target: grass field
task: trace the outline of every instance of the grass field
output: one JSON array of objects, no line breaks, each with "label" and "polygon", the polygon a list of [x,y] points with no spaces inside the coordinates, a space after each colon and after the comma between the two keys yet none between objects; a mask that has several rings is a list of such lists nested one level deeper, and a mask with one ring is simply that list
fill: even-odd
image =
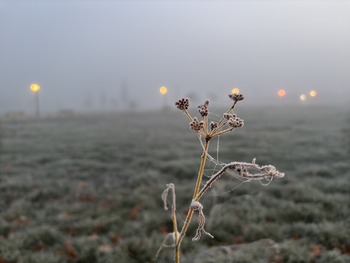
[{"label": "grass field", "polygon": [[[174,252],[170,249],[164,249],[156,260],[155,255],[165,235],[173,230],[169,212],[164,211],[160,196],[166,184],[171,182],[176,185],[178,214],[183,220],[191,198],[201,154],[201,147],[195,134],[189,130],[187,118],[179,112],[168,112],[103,114],[91,116],[76,116],[61,118],[48,118],[40,120],[2,121],[0,125],[1,138],[0,159],[0,263],[117,262],[172,262]],[[255,156],[259,164],[272,164],[287,174],[285,178],[272,181],[267,187],[257,182],[245,183],[237,187],[240,182],[228,175],[223,177],[204,199],[203,204],[207,219],[206,228],[215,238],[204,237],[198,243],[190,241],[196,229],[196,219],[191,225],[182,247],[183,262],[273,262],[277,263],[296,262],[350,262],[350,109],[324,107],[248,108],[243,105],[236,111],[245,121],[245,127],[219,140],[219,161],[251,161]],[[211,176],[214,165],[209,165],[204,175]],[[216,157],[217,143],[212,143],[211,154]]]}]

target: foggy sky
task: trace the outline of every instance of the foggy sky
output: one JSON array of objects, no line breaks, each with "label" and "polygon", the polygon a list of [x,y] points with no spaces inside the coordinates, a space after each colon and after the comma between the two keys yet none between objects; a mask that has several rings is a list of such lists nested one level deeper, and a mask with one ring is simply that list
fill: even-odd
[{"label": "foggy sky", "polygon": [[285,88],[290,101],[296,101],[300,93],[316,88],[319,102],[333,104],[350,102],[350,1],[191,1],[34,1],[0,0],[0,113],[16,110],[33,111],[33,95],[29,90],[30,83],[36,82],[41,85],[40,99],[43,112],[51,112],[64,108],[79,110],[119,109],[125,106],[123,100],[133,101],[141,109],[159,108],[164,102],[158,91],[161,85],[168,86],[167,103],[190,93],[198,93],[199,98],[213,97],[219,103],[225,101],[227,95],[234,86],[240,88],[250,103],[269,104],[276,100],[276,89]]}]

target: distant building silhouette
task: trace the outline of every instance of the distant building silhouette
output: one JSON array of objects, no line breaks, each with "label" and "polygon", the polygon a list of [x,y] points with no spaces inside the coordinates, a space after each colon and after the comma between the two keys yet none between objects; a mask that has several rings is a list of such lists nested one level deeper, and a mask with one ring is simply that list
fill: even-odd
[{"label": "distant building silhouette", "polygon": [[105,91],[101,91],[100,96],[100,107],[102,110],[106,110],[107,102],[107,95]]},{"label": "distant building silhouette", "polygon": [[92,109],[94,105],[93,98],[90,92],[88,93],[87,93],[85,98],[83,102],[84,107],[86,110],[90,110]]},{"label": "distant building silhouette", "polygon": [[130,102],[129,91],[129,87],[127,82],[124,78],[121,82],[120,92],[120,96],[121,102],[120,104],[123,109],[131,108],[130,107]]}]

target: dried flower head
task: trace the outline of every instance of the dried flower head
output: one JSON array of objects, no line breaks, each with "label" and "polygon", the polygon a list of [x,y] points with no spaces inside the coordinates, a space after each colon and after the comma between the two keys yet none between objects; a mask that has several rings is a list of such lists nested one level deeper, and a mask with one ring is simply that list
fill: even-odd
[{"label": "dried flower head", "polygon": [[235,118],[238,116],[236,114],[232,113],[225,113],[224,112],[223,117],[228,120],[231,118]]},{"label": "dried flower head", "polygon": [[181,110],[188,110],[189,106],[189,99],[187,98],[182,98],[175,102],[176,107]]},{"label": "dried flower head", "polygon": [[193,131],[198,132],[202,129],[203,129],[204,125],[204,122],[202,121],[198,121],[198,120],[195,116],[192,121],[189,123],[190,127],[190,129],[195,130]]},{"label": "dried flower head", "polygon": [[200,105],[198,106],[199,110],[198,110],[201,116],[203,117],[208,115],[208,110],[209,100],[206,100],[203,105]]},{"label": "dried flower head", "polygon": [[218,127],[218,123],[217,122],[213,122],[213,120],[210,124],[211,130],[212,130]]},{"label": "dried flower head", "polygon": [[245,97],[241,94],[230,94],[229,96],[232,100],[236,102],[239,101],[243,100],[244,98]]},{"label": "dried flower head", "polygon": [[243,127],[244,123],[244,121],[238,117],[232,117],[234,118],[229,118],[228,122],[227,122],[230,127],[234,128]]},{"label": "dried flower head", "polygon": [[234,170],[240,175],[244,177],[245,177],[249,174],[247,168],[243,165],[238,165],[236,166],[235,166]]}]

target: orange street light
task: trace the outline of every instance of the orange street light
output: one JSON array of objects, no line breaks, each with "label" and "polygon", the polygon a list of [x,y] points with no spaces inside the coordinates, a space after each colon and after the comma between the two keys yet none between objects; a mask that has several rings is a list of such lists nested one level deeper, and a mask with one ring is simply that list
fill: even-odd
[{"label": "orange street light", "polygon": [[35,95],[36,112],[36,117],[39,118],[40,116],[40,108],[39,97],[40,85],[36,83],[32,83],[34,84],[31,84],[30,89]]},{"label": "orange street light", "polygon": [[279,89],[277,93],[279,97],[283,97],[286,96],[286,91],[284,89],[280,89],[280,91]]},{"label": "orange street light", "polygon": [[237,88],[233,88],[231,91],[232,94],[239,94],[240,92],[241,91]]},{"label": "orange street light", "polygon": [[310,96],[312,97],[316,97],[317,93],[315,90],[311,90],[309,93]]},{"label": "orange street light", "polygon": [[162,95],[163,95],[167,94],[168,90],[165,86],[162,86],[159,90]]},{"label": "orange street light", "polygon": [[159,91],[160,93],[163,97],[163,102],[164,106],[163,104],[163,109],[166,109],[167,107],[167,98],[165,97],[168,97],[164,95],[166,95],[168,91],[167,87],[163,86],[161,87],[160,87]]},{"label": "orange street light", "polygon": [[32,92],[36,93],[40,91],[40,87],[39,84],[35,83],[31,85],[30,88]]}]

